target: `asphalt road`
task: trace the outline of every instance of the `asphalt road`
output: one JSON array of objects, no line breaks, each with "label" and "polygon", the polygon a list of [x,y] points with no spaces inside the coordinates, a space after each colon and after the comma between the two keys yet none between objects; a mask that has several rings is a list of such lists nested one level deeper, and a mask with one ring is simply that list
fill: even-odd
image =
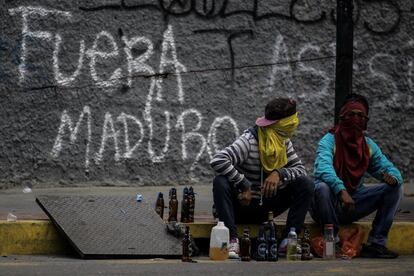
[{"label": "asphalt road", "polygon": [[152,259],[146,260],[125,259],[121,260],[85,260],[64,256],[9,256],[0,258],[0,276],[25,275],[57,275],[61,276],[70,275],[148,275],[152,276],[159,275],[174,275],[178,276],[193,275],[210,275],[219,276],[230,275],[234,276],[239,275],[342,275],[414,275],[414,256],[405,256],[392,260],[364,259],[359,258],[348,261],[343,260],[327,261],[316,259],[309,261],[301,261],[289,262],[284,260],[274,263],[253,261],[248,263],[236,261],[214,262],[205,257],[197,259],[197,263],[183,263],[178,260]]}]

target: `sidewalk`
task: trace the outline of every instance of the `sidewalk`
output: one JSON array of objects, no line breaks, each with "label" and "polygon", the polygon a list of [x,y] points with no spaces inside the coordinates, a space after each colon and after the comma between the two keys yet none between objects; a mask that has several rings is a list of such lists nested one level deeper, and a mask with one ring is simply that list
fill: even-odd
[{"label": "sidewalk", "polygon": [[[0,255],[23,254],[61,254],[69,251],[70,247],[57,231],[48,218],[35,201],[36,196],[45,195],[80,195],[111,196],[120,195],[134,197],[138,194],[142,194],[145,202],[154,203],[158,192],[164,193],[167,207],[168,193],[171,186],[145,186],[143,187],[91,187],[53,188],[33,189],[32,193],[23,193],[22,189],[0,190]],[[395,221],[390,233],[388,246],[401,254],[409,254],[414,255],[414,187],[406,185],[405,190],[405,195],[401,203],[399,212],[396,214]],[[211,228],[214,224],[214,220],[211,214],[212,198],[211,186],[207,185],[194,186],[196,194],[195,223],[191,227],[194,238],[208,238]],[[369,232],[373,214],[359,222]],[[279,227],[283,227],[287,214],[286,212],[275,219]],[[311,225],[311,230],[316,231],[316,227],[308,214],[304,223]],[[7,222],[7,216],[10,212],[17,216],[17,222]],[[183,186],[176,186],[180,203],[181,201]],[[257,227],[251,226],[252,236],[257,232]],[[168,213],[167,209],[164,213]]]}]

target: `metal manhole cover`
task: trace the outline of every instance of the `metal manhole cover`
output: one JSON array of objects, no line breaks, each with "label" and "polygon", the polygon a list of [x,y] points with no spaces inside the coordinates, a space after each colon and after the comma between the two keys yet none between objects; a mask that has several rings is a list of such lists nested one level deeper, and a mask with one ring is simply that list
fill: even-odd
[{"label": "metal manhole cover", "polygon": [[152,206],[145,202],[137,202],[134,197],[124,196],[48,196],[37,196],[37,202],[56,226],[61,230],[82,257],[86,258],[133,257],[178,257],[181,253],[181,241],[172,236],[167,234],[165,224],[155,212]]}]

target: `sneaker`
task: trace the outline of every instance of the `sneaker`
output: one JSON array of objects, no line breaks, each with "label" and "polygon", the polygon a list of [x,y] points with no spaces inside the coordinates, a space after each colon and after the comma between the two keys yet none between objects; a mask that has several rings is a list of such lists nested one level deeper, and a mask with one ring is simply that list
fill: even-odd
[{"label": "sneaker", "polygon": [[239,259],[239,255],[240,249],[239,242],[238,238],[233,238],[230,240],[229,249],[229,259]]},{"label": "sneaker", "polygon": [[281,258],[285,258],[286,256],[288,240],[286,238],[282,240],[279,245],[278,250],[278,256]]},{"label": "sneaker", "polygon": [[368,258],[372,258],[393,259],[399,257],[398,253],[392,251],[386,248],[385,246],[377,244],[370,244],[372,245],[363,244],[362,251],[361,249],[360,257]]}]

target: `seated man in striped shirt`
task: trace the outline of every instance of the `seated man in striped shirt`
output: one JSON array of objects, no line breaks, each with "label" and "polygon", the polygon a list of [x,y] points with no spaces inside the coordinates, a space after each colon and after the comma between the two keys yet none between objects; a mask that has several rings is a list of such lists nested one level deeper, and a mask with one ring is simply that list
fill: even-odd
[{"label": "seated man in striped shirt", "polygon": [[247,130],[235,141],[231,145],[216,153],[210,163],[218,175],[213,180],[213,194],[215,207],[220,221],[224,221],[225,225],[229,228],[230,235],[229,258],[238,258],[239,250],[239,244],[236,229],[236,223],[261,223],[265,221],[270,210],[276,216],[289,209],[285,230],[283,234],[279,250],[283,252],[287,244],[286,236],[290,228],[294,227],[297,233],[301,232],[305,217],[313,197],[314,184],[311,178],[307,177],[305,169],[301,161],[297,155],[289,138],[293,135],[299,123],[295,100],[286,98],[275,98],[268,103],[265,108],[265,116],[256,119],[256,126]]}]

